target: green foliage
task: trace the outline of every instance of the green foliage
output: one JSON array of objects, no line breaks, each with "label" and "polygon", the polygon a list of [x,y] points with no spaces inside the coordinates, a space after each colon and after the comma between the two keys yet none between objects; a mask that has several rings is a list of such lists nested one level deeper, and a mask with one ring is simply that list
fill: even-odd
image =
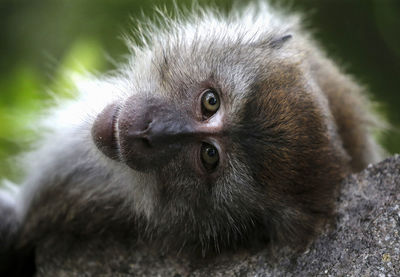
[{"label": "green foliage", "polygon": [[85,73],[89,71],[94,72],[104,68],[105,58],[101,47],[98,41],[86,39],[82,39],[76,41],[71,47],[63,59],[54,76],[54,82],[49,85],[50,91],[55,92],[58,96],[65,97],[73,96],[74,92],[74,84],[70,76],[73,73]]},{"label": "green foliage", "polygon": [[105,59],[100,46],[99,42],[86,39],[82,39],[75,42],[60,63],[53,77],[52,82],[46,82],[44,78],[34,69],[30,66],[26,65],[18,65],[15,69],[0,80],[1,88],[2,93],[0,99],[0,176],[6,176],[12,178],[18,175],[18,168],[7,162],[7,158],[27,148],[36,135],[35,125],[38,120],[40,110],[45,106],[46,101],[52,97],[52,92],[56,92],[57,97],[69,97],[73,96],[74,90],[74,85],[70,77],[71,73],[83,73],[89,70],[93,71],[103,68]]},{"label": "green foliage", "polygon": [[17,140],[22,143],[22,139],[28,136],[32,136],[27,129],[29,122],[35,115],[34,110],[38,109],[35,99],[39,99],[38,92],[42,86],[42,82],[40,77],[32,67],[28,65],[18,65],[0,80],[0,90],[2,93],[0,97],[0,176],[5,176],[13,171],[11,167],[4,162],[9,155],[17,153],[20,149]]}]

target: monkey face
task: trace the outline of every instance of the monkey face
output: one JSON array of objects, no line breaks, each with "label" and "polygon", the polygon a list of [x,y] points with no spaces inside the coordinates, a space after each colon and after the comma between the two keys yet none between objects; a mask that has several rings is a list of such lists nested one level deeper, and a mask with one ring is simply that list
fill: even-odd
[{"label": "monkey face", "polygon": [[105,154],[111,158],[122,161],[135,170],[148,172],[164,166],[179,152],[186,150],[199,155],[199,161],[193,161],[193,167],[200,175],[213,172],[217,168],[220,160],[218,148],[220,149],[222,133],[222,111],[219,111],[220,105],[219,93],[214,89],[203,86],[195,97],[195,103],[188,103],[194,107],[187,111],[181,105],[172,103],[166,99],[154,97],[140,97],[136,95],[128,98],[121,108],[115,104],[109,105],[98,117],[93,128],[93,136],[97,145]]},{"label": "monkey face", "polygon": [[329,136],[331,127],[326,119],[331,116],[321,93],[308,77],[307,67],[297,54],[288,59],[284,51],[290,52],[294,49],[284,47],[289,36],[285,33],[280,37],[269,37],[258,42],[247,42],[223,40],[218,37],[193,41],[177,41],[172,39],[165,44],[156,46],[151,57],[136,57],[138,66],[132,68],[134,78],[130,81],[135,92],[119,102],[108,105],[98,116],[93,125],[92,134],[96,146],[108,157],[126,165],[132,170],[151,176],[156,181],[150,185],[155,190],[153,211],[146,223],[146,232],[151,237],[171,238],[162,240],[170,243],[200,245],[203,249],[214,245],[218,248],[255,239],[275,239],[279,241],[307,241],[314,233],[318,224],[331,213],[337,183],[343,176],[345,161]]}]

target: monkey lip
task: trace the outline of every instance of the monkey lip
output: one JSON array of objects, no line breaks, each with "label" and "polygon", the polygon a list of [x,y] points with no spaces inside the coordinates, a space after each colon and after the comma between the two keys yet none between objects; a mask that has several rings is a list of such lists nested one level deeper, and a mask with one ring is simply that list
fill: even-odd
[{"label": "monkey lip", "polygon": [[118,118],[119,110],[119,106],[115,103],[113,103],[104,108],[102,112],[98,115],[92,127],[92,137],[96,146],[108,157],[115,160],[119,160],[119,153],[118,140],[116,136],[116,126]]}]

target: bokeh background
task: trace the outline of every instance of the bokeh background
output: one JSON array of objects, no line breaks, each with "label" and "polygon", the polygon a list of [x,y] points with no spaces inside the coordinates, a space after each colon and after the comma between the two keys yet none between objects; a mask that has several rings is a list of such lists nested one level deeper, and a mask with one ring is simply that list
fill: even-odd
[{"label": "bokeh background", "polygon": [[[128,53],[122,38],[122,34],[129,33],[136,17],[141,18],[145,15],[154,16],[154,7],[159,6],[173,10],[173,1],[144,0],[0,0],[0,176],[12,179],[17,178],[19,169],[10,159],[29,146],[34,139],[34,121],[53,93],[67,96],[67,92],[71,85],[66,72],[86,70],[100,73],[115,68],[116,64],[124,60],[124,56]],[[294,1],[274,0],[275,4],[303,13],[307,26],[332,58],[370,90],[372,99],[380,103],[379,112],[387,118],[392,127],[380,136],[381,142],[390,153],[400,152],[400,105],[400,0],[298,0]],[[209,1],[197,0],[202,7],[212,4],[225,11],[232,9],[232,1]],[[191,6],[191,1],[176,0],[178,6]],[[241,4],[252,1],[240,1]]]}]

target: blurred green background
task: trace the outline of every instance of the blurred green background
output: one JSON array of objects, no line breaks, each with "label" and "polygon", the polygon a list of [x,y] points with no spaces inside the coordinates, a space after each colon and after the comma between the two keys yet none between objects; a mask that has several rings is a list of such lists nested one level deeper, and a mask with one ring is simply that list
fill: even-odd
[{"label": "blurred green background", "polygon": [[[153,16],[155,6],[164,6],[172,10],[173,1],[97,0],[0,0],[0,176],[13,179],[18,175],[18,168],[9,159],[28,146],[33,139],[34,120],[52,94],[48,92],[65,93],[71,85],[68,80],[66,72],[85,69],[90,71],[101,72],[114,68],[116,63],[123,61],[123,56],[128,53],[121,35],[129,32],[134,24],[132,18],[140,17],[144,14]],[[382,135],[381,142],[390,153],[400,152],[400,133],[395,129],[400,129],[400,46],[400,0],[324,0],[284,1],[274,0],[277,4],[305,14],[306,26],[312,30],[315,36],[329,54],[333,58],[370,90],[372,98],[380,103],[380,112],[385,115],[393,127]],[[232,7],[232,1],[199,1],[201,7],[212,3],[226,11]],[[191,1],[177,1],[178,6],[190,6]]]}]

